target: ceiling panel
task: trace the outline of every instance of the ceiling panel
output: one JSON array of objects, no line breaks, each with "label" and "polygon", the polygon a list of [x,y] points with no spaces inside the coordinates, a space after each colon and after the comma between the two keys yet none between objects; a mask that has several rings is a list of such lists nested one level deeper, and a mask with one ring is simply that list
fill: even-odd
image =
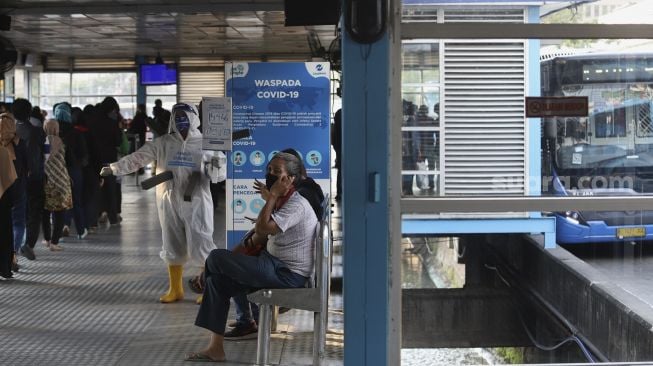
[{"label": "ceiling panel", "polygon": [[9,13],[12,17],[11,31],[0,32],[3,37],[9,38],[20,51],[46,55],[88,57],[132,57],[136,55],[155,56],[158,52],[163,56],[200,56],[213,55],[236,59],[241,55],[251,57],[283,55],[310,56],[306,36],[310,30],[316,31],[325,47],[335,38],[334,26],[304,27],[284,27],[283,0],[229,1],[225,0],[203,1],[186,0],[182,3],[178,0],[119,0],[105,1],[83,0],[64,1],[50,0],[1,0],[0,13]]}]

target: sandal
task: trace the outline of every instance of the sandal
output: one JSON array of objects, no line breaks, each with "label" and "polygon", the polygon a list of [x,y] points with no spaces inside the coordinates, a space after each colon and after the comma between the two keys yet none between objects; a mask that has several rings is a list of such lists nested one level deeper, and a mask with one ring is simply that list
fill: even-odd
[{"label": "sandal", "polygon": [[193,353],[188,353],[186,354],[184,359],[185,361],[198,362],[222,362],[225,360],[216,360],[212,359],[207,355],[202,354],[198,352],[191,352]]},{"label": "sandal", "polygon": [[188,281],[189,288],[194,292],[198,294],[203,294],[204,290],[201,281],[200,276],[191,277]]}]

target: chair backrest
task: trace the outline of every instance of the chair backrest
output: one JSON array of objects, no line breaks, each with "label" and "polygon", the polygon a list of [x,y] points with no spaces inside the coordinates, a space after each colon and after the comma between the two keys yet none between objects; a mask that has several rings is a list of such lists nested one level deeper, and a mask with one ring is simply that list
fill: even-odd
[{"label": "chair backrest", "polygon": [[311,287],[319,287],[328,286],[330,277],[331,247],[329,223],[330,211],[330,207],[329,194],[327,194],[322,202],[323,216],[319,223],[315,237],[315,267],[314,275],[311,279]]}]

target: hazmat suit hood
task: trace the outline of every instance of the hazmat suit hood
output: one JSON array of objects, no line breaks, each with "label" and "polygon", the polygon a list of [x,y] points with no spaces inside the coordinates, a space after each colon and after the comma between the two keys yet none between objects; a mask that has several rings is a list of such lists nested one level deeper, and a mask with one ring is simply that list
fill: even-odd
[{"label": "hazmat suit hood", "polygon": [[187,103],[177,103],[172,107],[170,119],[168,129],[169,127],[168,133],[174,133],[183,139],[181,135],[176,126],[175,119],[175,112],[178,110],[184,111],[189,120],[190,124],[186,139],[187,141],[190,137],[201,136],[201,132],[199,130],[200,123],[198,110],[194,105]]}]

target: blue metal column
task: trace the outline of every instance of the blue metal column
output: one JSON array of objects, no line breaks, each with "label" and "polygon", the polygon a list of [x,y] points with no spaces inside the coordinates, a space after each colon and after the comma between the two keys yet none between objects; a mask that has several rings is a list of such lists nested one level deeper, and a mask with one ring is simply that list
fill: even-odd
[{"label": "blue metal column", "polygon": [[[540,196],[542,188],[542,170],[541,147],[542,130],[540,122],[540,118],[527,118],[528,130],[528,148],[529,196]],[[527,42],[528,54],[526,62],[528,68],[527,75],[528,85],[527,96],[541,96],[541,86],[540,63],[539,59],[541,43],[539,39],[529,39]],[[528,9],[528,23],[540,23],[540,6],[530,6]],[[555,225],[553,231],[544,232],[545,240],[545,249],[556,248],[555,235]],[[530,212],[530,218],[541,218],[542,216],[540,212]]]},{"label": "blue metal column", "polygon": [[146,57],[142,56],[136,56],[137,74],[137,88],[136,101],[137,105],[140,104],[146,104],[146,87],[140,83],[140,69],[139,65],[147,63]]},{"label": "blue metal column", "polygon": [[345,31],[343,31],[342,55],[343,59],[343,176],[343,215],[344,253],[343,264],[345,349],[344,354],[344,365],[366,366],[388,365],[390,269],[389,260],[391,241],[389,237],[388,192],[390,131],[389,116],[390,103],[389,92],[391,85],[389,78],[390,62],[389,38],[387,34],[376,43],[364,45],[353,42]]}]

